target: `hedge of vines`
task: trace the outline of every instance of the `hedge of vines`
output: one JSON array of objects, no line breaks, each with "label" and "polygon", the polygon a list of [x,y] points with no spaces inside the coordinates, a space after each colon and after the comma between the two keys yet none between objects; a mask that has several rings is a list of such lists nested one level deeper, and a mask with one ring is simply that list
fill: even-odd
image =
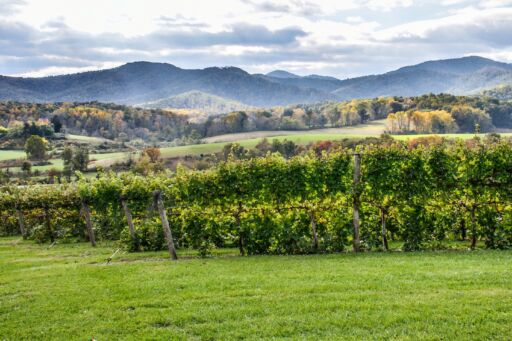
[{"label": "hedge of vines", "polygon": [[[154,202],[154,191],[161,191],[174,241],[178,249],[192,247],[200,250],[201,254],[207,254],[215,247],[239,247],[241,254],[291,254],[341,251],[352,246],[354,235],[353,218],[354,202],[359,202],[361,247],[367,249],[388,248],[389,240],[402,241],[404,250],[417,250],[440,247],[445,240],[466,240],[469,247],[476,247],[478,242],[489,248],[508,248],[512,246],[512,144],[506,141],[483,142],[477,139],[453,144],[441,143],[413,148],[398,141],[387,145],[366,146],[356,151],[361,155],[360,183],[353,183],[354,165],[353,151],[343,150],[321,155],[301,156],[286,160],[276,155],[241,161],[229,161],[207,171],[187,171],[180,169],[174,174],[167,173],[146,177],[128,173],[120,174],[107,173],[93,179],[83,179],[73,184],[2,188],[0,201],[1,234],[20,234],[19,220],[24,219],[25,237],[43,241],[58,239],[87,239],[82,210],[84,202],[91,209],[92,224],[97,239],[121,240],[130,250],[160,250],[167,246]],[[127,216],[122,201],[131,215],[135,236],[127,229]]]}]

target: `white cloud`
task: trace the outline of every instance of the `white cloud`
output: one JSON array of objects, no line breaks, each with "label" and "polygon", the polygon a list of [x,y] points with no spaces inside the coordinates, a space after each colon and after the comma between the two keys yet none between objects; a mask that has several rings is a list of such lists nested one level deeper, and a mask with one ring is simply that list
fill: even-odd
[{"label": "white cloud", "polygon": [[372,10],[383,11],[390,11],[397,7],[409,7],[413,5],[413,0],[367,0],[364,5],[368,8]]},{"label": "white cloud", "polygon": [[512,21],[512,0],[343,0],[219,0],[215,1],[193,0],[182,1],[148,0],[142,1],[106,0],[0,0],[0,8],[5,10],[0,21],[0,74],[42,75],[97,69],[136,60],[168,62],[184,67],[195,68],[217,65],[236,65],[254,72],[283,68],[301,74],[313,73],[326,74],[342,77],[381,72],[428,59],[454,57],[470,54],[493,56],[502,60],[510,60]]},{"label": "white cloud", "polygon": [[382,41],[389,41],[402,42],[411,41],[435,43],[433,42],[459,44],[463,42],[467,42],[480,43],[492,45],[496,44],[505,46],[512,43],[512,38],[509,33],[512,31],[512,8],[500,9],[477,9],[471,8],[457,14],[437,19],[419,21],[401,25],[375,33],[375,39]]},{"label": "white cloud", "polygon": [[499,50],[493,51],[495,50],[487,51],[489,52],[480,53],[480,56],[491,59],[498,60],[505,62],[512,63],[512,48],[504,50]]},{"label": "white cloud", "polygon": [[62,67],[52,66],[39,69],[27,72],[16,74],[13,76],[22,77],[41,77],[75,73],[91,71],[97,71],[102,69],[118,67],[124,63],[116,62],[107,62],[109,63],[104,63],[93,66],[81,67]]},{"label": "white cloud", "polygon": [[0,0],[0,17],[7,17],[19,11],[21,6],[25,5],[25,1],[23,0]]},{"label": "white cloud", "polygon": [[365,20],[360,16],[350,16],[346,18],[346,21],[347,23],[356,24],[363,22]]},{"label": "white cloud", "polygon": [[439,3],[444,6],[450,6],[464,4],[468,3],[471,0],[444,0]]},{"label": "white cloud", "polygon": [[512,5],[512,0],[482,0],[484,1],[480,1],[479,6],[483,8],[495,8],[504,7]]}]

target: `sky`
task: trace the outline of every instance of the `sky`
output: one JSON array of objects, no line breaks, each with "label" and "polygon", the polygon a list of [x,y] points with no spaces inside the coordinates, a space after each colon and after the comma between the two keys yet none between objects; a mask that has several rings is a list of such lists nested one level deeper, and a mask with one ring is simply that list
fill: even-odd
[{"label": "sky", "polygon": [[386,72],[404,66],[428,60],[477,55],[505,62],[512,62],[512,0],[313,0],[43,0],[0,0],[0,75],[35,77],[80,72],[114,67],[133,61],[165,62],[184,68],[203,68],[213,66],[237,66],[251,73],[264,73],[277,69],[283,69],[300,75],[317,74],[345,78]]}]

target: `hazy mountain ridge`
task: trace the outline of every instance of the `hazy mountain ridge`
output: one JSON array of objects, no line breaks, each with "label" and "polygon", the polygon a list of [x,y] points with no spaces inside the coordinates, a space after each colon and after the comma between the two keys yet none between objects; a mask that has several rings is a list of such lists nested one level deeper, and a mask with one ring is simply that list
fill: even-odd
[{"label": "hazy mountain ridge", "polygon": [[148,102],[170,97],[191,91],[199,91],[241,102],[248,105],[257,106],[266,106],[318,101],[330,99],[330,95],[314,89],[302,89],[292,86],[282,84],[254,76],[238,68],[233,67],[221,68],[215,67],[198,70],[191,70],[181,69],[169,64],[142,62],[134,62],[113,69],[50,77],[36,78],[0,77],[0,100],[12,100],[38,102],[91,101],[113,102],[123,104],[134,104]]},{"label": "hazy mountain ridge", "polygon": [[[163,63],[139,62],[129,63],[116,68],[98,71],[42,78],[24,78],[0,76],[0,100],[13,100],[34,102],[89,101],[113,102],[122,104],[157,103],[166,106],[171,101],[184,101],[192,93],[197,93],[189,103],[194,103],[195,108],[208,108],[209,104],[214,108],[221,102],[237,102],[243,105],[265,107],[303,103],[321,102],[328,100],[344,100],[356,98],[370,98],[382,96],[416,96],[428,93],[474,94],[501,84],[512,84],[512,65],[480,57],[472,57],[432,61],[405,67],[379,75],[372,75],[342,80],[332,77],[315,75],[299,76],[280,69],[266,74],[250,74],[240,68],[232,67],[214,67],[190,70]],[[197,92],[209,95],[198,96]],[[180,95],[184,95],[177,99],[171,99]],[[214,100],[209,96],[217,96]]]},{"label": "hazy mountain ridge", "polygon": [[450,93],[458,95],[471,94],[497,85],[505,82],[512,82],[512,65],[480,57],[463,57],[463,58],[425,62],[417,65],[404,67],[384,74],[350,79],[343,81],[343,85],[338,89],[334,93],[338,99],[343,99],[387,96],[416,96],[428,93]]},{"label": "hazy mountain ridge", "polygon": [[406,66],[393,71],[378,75],[371,75],[342,80],[326,76],[313,75],[302,77],[292,74],[287,78],[285,71],[279,70],[269,73],[264,76],[282,84],[293,85],[304,89],[311,88],[331,93],[338,100],[344,100],[356,98],[370,98],[382,96],[416,96],[429,93],[473,94],[500,84],[512,83],[512,65],[475,56],[461,58],[431,61],[427,61],[416,65]]}]

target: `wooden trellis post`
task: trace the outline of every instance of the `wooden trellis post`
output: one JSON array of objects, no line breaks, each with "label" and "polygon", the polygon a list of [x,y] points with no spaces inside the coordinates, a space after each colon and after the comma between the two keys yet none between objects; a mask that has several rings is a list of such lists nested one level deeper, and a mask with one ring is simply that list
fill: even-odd
[{"label": "wooden trellis post", "polygon": [[238,206],[237,210],[234,215],[236,222],[237,227],[239,236],[238,240],[238,244],[241,257],[245,255],[244,244],[244,243],[241,225],[241,215],[243,210],[242,203],[238,201]]},{"label": "wooden trellis post", "polygon": [[126,198],[121,197],[121,204],[124,211],[129,229],[132,241],[135,241],[136,237],[135,229],[134,227],[132,215],[130,210],[125,199]]},{"label": "wooden trellis post", "polygon": [[315,212],[312,210],[310,210],[309,213],[310,217],[310,221],[313,235],[313,248],[316,252],[318,249],[318,239],[317,226],[315,216]]},{"label": "wooden trellis post", "polygon": [[386,252],[387,251],[389,250],[387,238],[386,219],[386,210],[383,208],[381,208],[381,229],[383,248]]},{"label": "wooden trellis post", "polygon": [[17,205],[16,208],[16,212],[21,235],[22,235],[23,239],[26,239],[26,232],[24,218],[23,214],[21,210]]},{"label": "wooden trellis post", "polygon": [[174,260],[178,259],[172,236],[172,234],[167,217],[161,194],[161,191],[158,190],[153,192],[154,199],[155,205],[158,209],[162,224],[162,226],[166,240],[170,256]]},{"label": "wooden trellis post", "polygon": [[353,248],[354,252],[360,252],[360,238],[359,234],[360,222],[360,215],[359,211],[360,207],[360,200],[359,187],[361,172],[361,154],[357,153],[354,153],[354,162],[353,185],[354,194],[353,197]]},{"label": "wooden trellis post", "polygon": [[43,208],[44,216],[44,218],[47,230],[50,237],[50,240],[53,244],[55,241],[55,237],[52,228],[51,224],[51,220],[50,213],[48,205],[45,204]]},{"label": "wooden trellis post", "polygon": [[95,247],[96,245],[95,237],[93,228],[92,226],[90,209],[86,202],[82,201],[82,212],[84,216],[86,222],[86,226],[89,238],[90,241],[92,246]]},{"label": "wooden trellis post", "polygon": [[470,211],[471,219],[471,247],[470,245],[471,250],[474,250],[476,248],[477,240],[477,233],[476,216],[475,212],[476,210],[476,206],[474,203],[471,207]]}]

